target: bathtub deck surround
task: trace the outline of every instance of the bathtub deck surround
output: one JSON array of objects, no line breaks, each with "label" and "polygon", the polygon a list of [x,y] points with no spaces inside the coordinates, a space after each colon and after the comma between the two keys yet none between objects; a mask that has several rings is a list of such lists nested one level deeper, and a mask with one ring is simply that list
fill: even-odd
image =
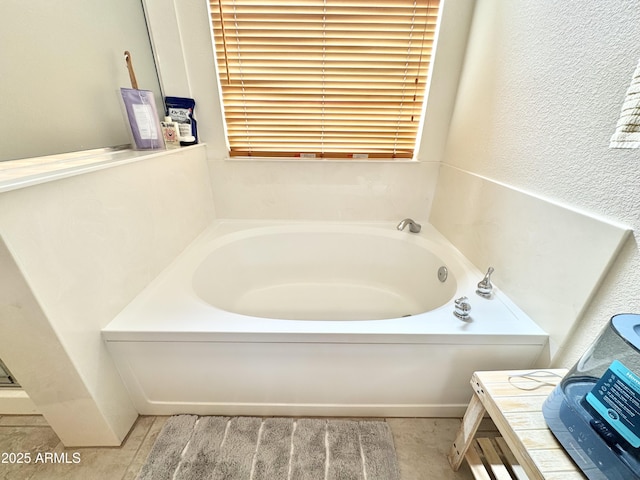
[{"label": "bathtub deck surround", "polygon": [[476,265],[496,267],[492,277],[518,306],[524,310],[536,323],[550,335],[551,358],[555,357],[563,343],[567,341],[605,276],[630,235],[631,229],[608,219],[598,217],[461,169],[443,164],[440,170],[430,221],[461,253]]},{"label": "bathtub deck surround", "polygon": [[[162,415],[185,413],[208,415],[461,416],[471,395],[467,379],[477,369],[524,368],[547,364],[543,356],[548,336],[495,286],[490,300],[473,294],[483,275],[425,221],[419,234],[397,231],[397,222],[369,223],[217,221],[194,242],[101,332],[139,413]],[[470,318],[462,322],[453,315],[455,298],[468,295],[473,306]],[[372,311],[366,308],[369,298],[383,299]],[[437,277],[442,265],[449,271],[445,283]]]}]

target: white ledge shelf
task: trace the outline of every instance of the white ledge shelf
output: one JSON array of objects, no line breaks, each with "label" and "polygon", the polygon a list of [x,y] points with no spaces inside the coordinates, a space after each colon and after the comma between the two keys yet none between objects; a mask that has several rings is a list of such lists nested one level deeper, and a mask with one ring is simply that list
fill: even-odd
[{"label": "white ledge shelf", "polygon": [[[171,154],[180,150],[144,150],[138,151],[125,148],[103,148],[55,155],[0,162],[0,193],[90,172],[164,155]],[[202,143],[194,146],[181,148],[204,148]]]}]

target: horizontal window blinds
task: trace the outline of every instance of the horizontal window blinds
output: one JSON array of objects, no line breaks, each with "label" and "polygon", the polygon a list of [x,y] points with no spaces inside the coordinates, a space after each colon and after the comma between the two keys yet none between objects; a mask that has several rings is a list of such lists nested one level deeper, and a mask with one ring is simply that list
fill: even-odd
[{"label": "horizontal window blinds", "polygon": [[439,6],[438,0],[343,0],[210,0],[210,6],[227,129],[232,156],[289,156],[339,158],[412,158],[418,128],[433,45]]}]

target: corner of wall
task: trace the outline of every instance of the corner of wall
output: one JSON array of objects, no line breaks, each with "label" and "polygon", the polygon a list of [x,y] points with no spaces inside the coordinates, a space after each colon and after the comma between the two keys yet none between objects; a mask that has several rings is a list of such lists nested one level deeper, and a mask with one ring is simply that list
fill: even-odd
[{"label": "corner of wall", "polygon": [[92,396],[52,327],[5,243],[0,237],[0,320],[0,346],[3,353],[3,359],[18,379],[31,399],[66,446],[120,445],[137,417],[137,413],[129,399],[122,383],[111,384],[111,396],[120,398],[117,417],[108,418],[98,405],[91,400]]},{"label": "corner of wall", "polygon": [[417,138],[419,139],[416,158],[421,161],[441,161],[444,153],[450,124],[453,115],[456,98],[463,67],[475,5],[475,0],[445,0],[442,4],[435,48],[435,54],[432,62],[423,110],[423,118]]}]

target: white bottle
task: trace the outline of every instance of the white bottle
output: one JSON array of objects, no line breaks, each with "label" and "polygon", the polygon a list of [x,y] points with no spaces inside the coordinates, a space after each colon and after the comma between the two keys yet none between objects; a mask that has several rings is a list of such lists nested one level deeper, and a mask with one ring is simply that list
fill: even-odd
[{"label": "white bottle", "polygon": [[180,148],[180,136],[179,127],[177,123],[172,121],[171,117],[165,116],[164,120],[161,124],[162,133],[164,142],[167,149],[173,149]]},{"label": "white bottle", "polygon": [[180,141],[182,142],[191,143],[195,142],[195,136],[192,135],[192,127],[191,123],[176,123],[179,129],[180,135]]}]

